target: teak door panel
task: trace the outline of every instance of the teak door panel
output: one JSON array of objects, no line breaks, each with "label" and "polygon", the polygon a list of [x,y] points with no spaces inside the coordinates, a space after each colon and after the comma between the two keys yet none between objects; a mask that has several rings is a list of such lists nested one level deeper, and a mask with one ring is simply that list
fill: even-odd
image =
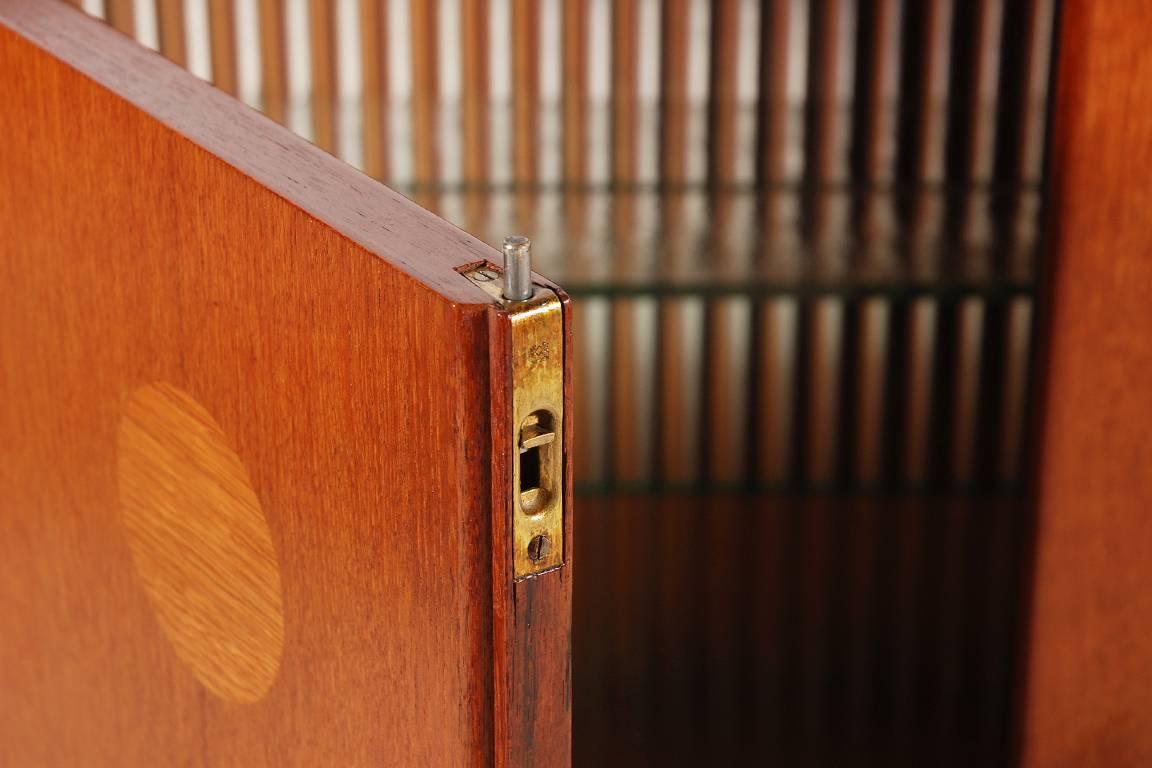
[{"label": "teak door panel", "polygon": [[565,765],[569,750],[570,531],[561,568],[513,583],[509,545],[510,362],[507,312],[457,270],[497,256],[492,250],[114,31],[57,2],[0,1],[0,535],[0,766]]},{"label": "teak door panel", "polygon": [[1029,768],[1121,768],[1152,765],[1152,480],[1151,381],[1152,371],[1152,102],[1152,8],[1146,4],[1069,0],[1065,4],[1052,154],[1050,309],[1038,448],[1036,556],[1033,605],[1023,700],[1023,765]]}]

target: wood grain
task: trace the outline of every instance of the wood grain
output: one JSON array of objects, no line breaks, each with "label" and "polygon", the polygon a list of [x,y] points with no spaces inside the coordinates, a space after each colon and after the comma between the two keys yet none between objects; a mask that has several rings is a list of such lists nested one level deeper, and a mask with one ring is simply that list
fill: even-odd
[{"label": "wood grain", "polygon": [[1052,222],[1055,247],[1046,329],[1048,342],[1039,451],[1036,569],[1024,717],[1023,765],[1033,768],[1152,765],[1152,519],[1152,436],[1147,382],[1152,375],[1152,293],[1152,230],[1147,217],[1152,204],[1152,45],[1152,7],[1071,0],[1064,5],[1052,169]]},{"label": "wood grain", "polygon": [[[497,722],[516,740],[529,731],[566,738],[566,688],[553,688],[567,673],[567,589],[537,601],[523,632],[495,632],[517,610],[510,580],[494,584],[491,392],[505,381],[489,375],[490,323],[498,308],[454,268],[498,256],[494,251],[113,30],[56,1],[0,0],[0,138],[19,151],[0,153],[0,387],[0,616],[0,766],[303,765],[491,765],[497,760]],[[233,476],[241,462],[264,517],[279,572],[284,640],[277,673],[265,669],[220,687],[232,700],[212,696],[172,646],[156,613],[174,597],[149,598],[148,574],[164,570],[133,562],[158,547],[147,543],[148,517],[121,514],[118,439],[129,405],[134,391],[164,381],[198,403],[224,435]],[[513,680],[532,696],[497,698],[496,669],[509,669],[517,658],[532,659]],[[248,527],[225,515],[239,550],[269,553]],[[560,740],[535,765],[567,765],[567,751]],[[171,392],[185,412],[176,422],[201,412]],[[243,619],[264,626],[268,610]],[[503,755],[520,742],[500,742]]]}]

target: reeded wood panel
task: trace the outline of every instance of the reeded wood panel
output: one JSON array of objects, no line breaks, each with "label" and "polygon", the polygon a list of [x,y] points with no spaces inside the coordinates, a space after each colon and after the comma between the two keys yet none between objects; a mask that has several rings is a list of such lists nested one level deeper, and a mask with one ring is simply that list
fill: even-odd
[{"label": "reeded wood panel", "polygon": [[5,766],[312,765],[524,765],[562,766],[569,762],[568,573],[564,567],[516,589],[495,564],[493,426],[510,380],[498,332],[508,318],[455,267],[498,256],[485,246],[103,25],[58,2],[0,1],[0,273],[0,689],[0,764]]},{"label": "reeded wood panel", "polygon": [[[580,0],[504,0],[260,3],[257,15],[228,0],[208,2],[205,28],[178,25],[191,11],[187,3],[144,1],[157,13],[160,49],[177,60],[187,58],[180,45],[207,48],[213,80],[266,112],[491,243],[516,230],[533,235],[539,265],[578,296],[609,302],[609,325],[588,327],[590,345],[608,347],[613,374],[581,369],[576,377],[606,394],[590,398],[581,432],[607,460],[576,465],[585,489],[772,488],[957,488],[1021,486],[1031,315],[1035,281],[1045,107],[1054,0],[923,0],[644,0],[597,3]],[[611,446],[591,422],[627,415]],[[650,378],[661,383],[659,403],[632,402]],[[690,387],[663,380],[671,366]],[[115,25],[122,16],[109,2],[103,12]],[[706,300],[697,315],[681,299]]]}]

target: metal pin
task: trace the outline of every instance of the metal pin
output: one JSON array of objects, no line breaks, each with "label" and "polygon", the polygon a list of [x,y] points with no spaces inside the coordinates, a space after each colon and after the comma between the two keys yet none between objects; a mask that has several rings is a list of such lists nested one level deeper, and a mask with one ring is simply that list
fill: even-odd
[{"label": "metal pin", "polygon": [[503,295],[505,299],[512,301],[521,301],[531,298],[534,292],[531,280],[531,269],[530,258],[531,242],[528,237],[521,235],[510,235],[504,239],[503,250],[505,259],[504,264],[504,278]]}]

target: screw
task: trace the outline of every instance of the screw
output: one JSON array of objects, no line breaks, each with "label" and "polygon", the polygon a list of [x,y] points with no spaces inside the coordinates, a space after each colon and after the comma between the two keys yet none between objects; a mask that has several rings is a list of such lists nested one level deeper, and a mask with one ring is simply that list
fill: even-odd
[{"label": "screw", "polygon": [[487,282],[496,279],[497,273],[488,268],[484,268],[474,272],[474,278],[478,281]]},{"label": "screw", "polygon": [[528,543],[527,552],[529,559],[533,562],[539,562],[549,555],[551,548],[551,543],[549,538],[545,535],[537,535]]}]

